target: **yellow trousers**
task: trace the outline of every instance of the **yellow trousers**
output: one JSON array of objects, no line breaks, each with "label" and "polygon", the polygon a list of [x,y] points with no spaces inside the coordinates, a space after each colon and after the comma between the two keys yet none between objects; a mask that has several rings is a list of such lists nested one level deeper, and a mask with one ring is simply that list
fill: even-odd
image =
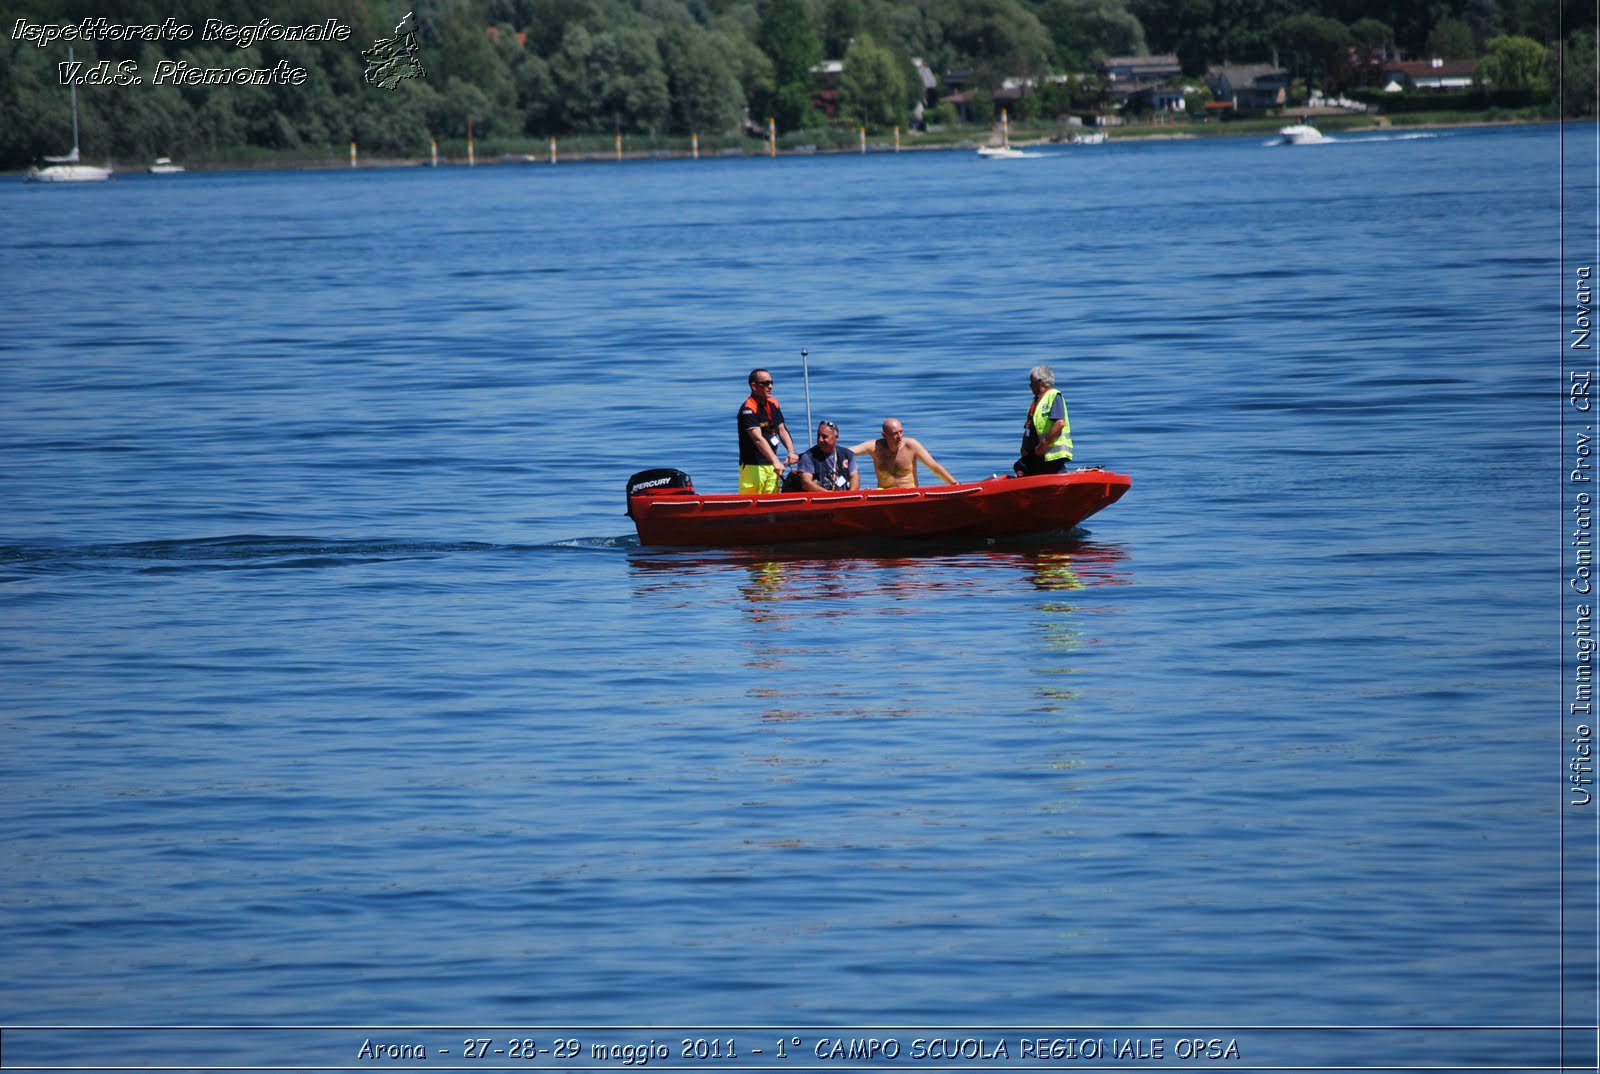
[{"label": "yellow trousers", "polygon": [[770,464],[746,464],[739,467],[739,492],[745,494],[765,494],[779,492],[780,480],[777,470]]}]

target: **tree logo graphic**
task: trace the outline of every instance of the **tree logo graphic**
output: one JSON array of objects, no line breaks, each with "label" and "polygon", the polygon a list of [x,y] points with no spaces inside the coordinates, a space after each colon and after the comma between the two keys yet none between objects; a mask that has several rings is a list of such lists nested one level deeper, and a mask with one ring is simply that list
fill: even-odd
[{"label": "tree logo graphic", "polygon": [[372,48],[361,53],[367,61],[365,78],[368,83],[389,90],[395,89],[402,80],[427,76],[420,59],[420,47],[417,40],[417,31],[413,13],[408,12],[395,29],[395,37],[377,39]]}]

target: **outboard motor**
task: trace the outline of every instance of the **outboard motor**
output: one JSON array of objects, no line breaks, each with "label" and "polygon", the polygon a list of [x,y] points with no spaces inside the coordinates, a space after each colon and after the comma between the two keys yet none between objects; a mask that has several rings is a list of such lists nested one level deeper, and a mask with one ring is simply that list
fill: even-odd
[{"label": "outboard motor", "polygon": [[692,480],[688,474],[680,470],[669,468],[656,468],[636,473],[628,481],[626,487],[626,495],[628,502],[627,516],[631,517],[631,499],[635,494],[646,491],[668,488],[680,488],[693,492]]}]

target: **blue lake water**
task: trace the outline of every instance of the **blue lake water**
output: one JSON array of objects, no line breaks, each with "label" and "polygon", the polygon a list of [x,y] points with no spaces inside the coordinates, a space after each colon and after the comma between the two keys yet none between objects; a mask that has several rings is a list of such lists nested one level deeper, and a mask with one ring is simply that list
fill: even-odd
[{"label": "blue lake water", "polygon": [[[5,793],[2,1022],[9,1025],[748,1026],[1553,1026],[1562,1018],[1559,688],[1560,129],[1528,127],[1351,136],[1296,149],[1247,138],[1042,148],[1034,159],[986,163],[960,152],[609,164],[130,177],[76,190],[0,184],[0,264],[11,322],[0,345],[0,783]],[[892,414],[960,479],[988,476],[1014,458],[1031,364],[1052,363],[1068,399],[1078,460],[1132,474],[1131,493],[1074,535],[989,546],[737,552],[641,549],[621,508],[624,479],[646,466],[680,466],[707,492],[735,486],[734,416],[751,366],[770,367],[797,441],[806,442],[805,347],[812,412],[864,440]],[[1531,1061],[1514,1033],[1474,1038],[1472,1060]],[[1594,202],[1593,176],[1577,173],[1567,196]],[[162,1037],[133,1037],[133,1052],[163,1059]],[[60,1055],[98,1056],[89,1034]]]}]

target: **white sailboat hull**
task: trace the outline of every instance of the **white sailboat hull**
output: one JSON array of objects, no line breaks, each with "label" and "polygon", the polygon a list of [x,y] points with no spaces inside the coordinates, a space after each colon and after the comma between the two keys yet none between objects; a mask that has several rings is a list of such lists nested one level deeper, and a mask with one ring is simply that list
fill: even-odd
[{"label": "white sailboat hull", "polygon": [[41,168],[32,168],[25,177],[25,181],[40,182],[92,182],[109,180],[112,174],[112,169],[97,166],[78,164],[54,164]]}]

